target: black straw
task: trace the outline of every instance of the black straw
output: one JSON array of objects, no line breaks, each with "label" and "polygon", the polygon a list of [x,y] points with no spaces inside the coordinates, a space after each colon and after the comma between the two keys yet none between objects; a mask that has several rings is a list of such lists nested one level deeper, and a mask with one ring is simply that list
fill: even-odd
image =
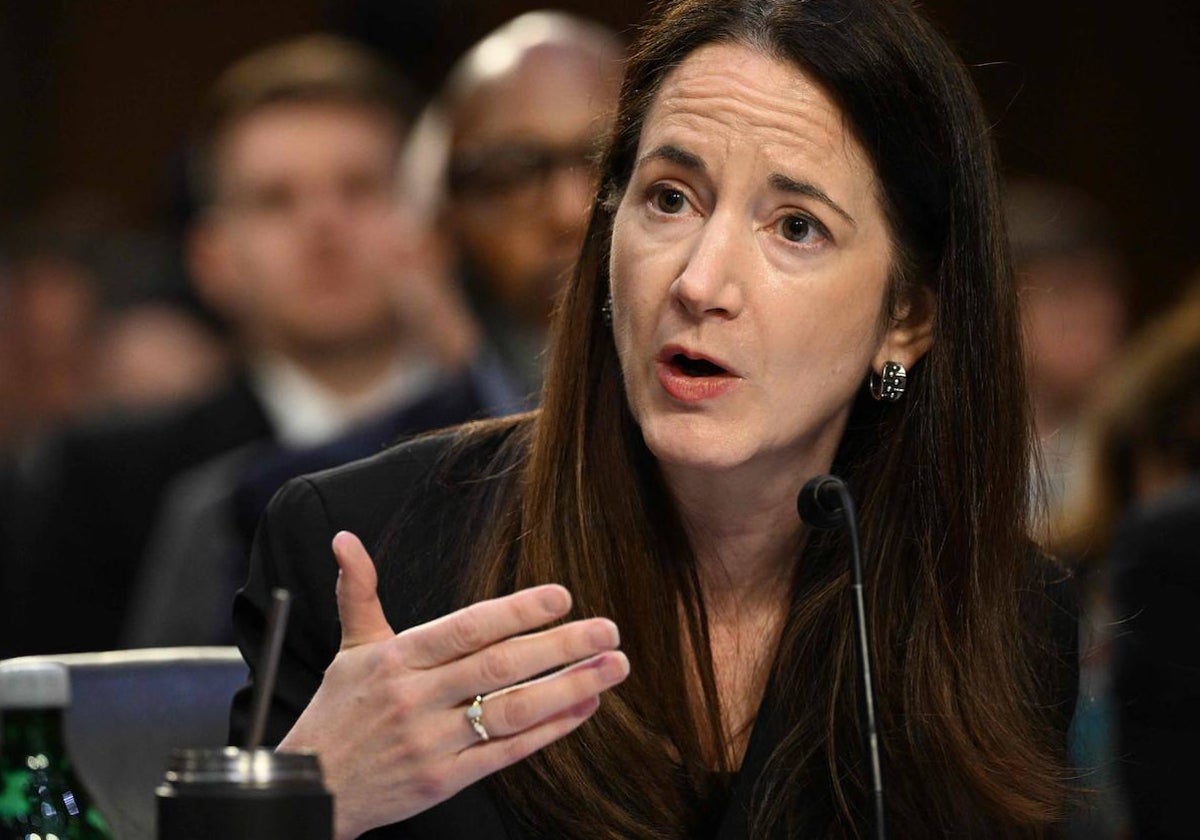
[{"label": "black straw", "polygon": [[263,738],[270,701],[274,689],[290,605],[290,592],[281,588],[277,588],[272,591],[272,608],[268,623],[265,660],[261,678],[256,681],[253,708],[252,724],[246,750],[253,751],[259,747]]}]

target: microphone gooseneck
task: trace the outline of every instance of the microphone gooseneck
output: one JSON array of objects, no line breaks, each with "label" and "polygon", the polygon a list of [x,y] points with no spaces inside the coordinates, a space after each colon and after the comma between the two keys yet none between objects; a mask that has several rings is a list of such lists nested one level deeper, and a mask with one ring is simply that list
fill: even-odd
[{"label": "microphone gooseneck", "polygon": [[851,552],[851,582],[854,599],[854,613],[860,671],[863,688],[864,726],[866,746],[871,768],[875,838],[881,840],[886,839],[883,781],[875,707],[876,703],[871,670],[869,638],[864,593],[864,581],[856,504],[843,480],[833,475],[819,475],[806,482],[797,498],[797,509],[802,520],[812,528],[826,530],[846,526]]}]

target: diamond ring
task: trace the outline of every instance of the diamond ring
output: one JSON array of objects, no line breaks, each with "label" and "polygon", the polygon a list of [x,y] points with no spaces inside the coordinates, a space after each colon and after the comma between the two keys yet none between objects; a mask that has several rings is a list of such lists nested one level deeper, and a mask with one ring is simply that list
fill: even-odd
[{"label": "diamond ring", "polygon": [[473,701],[466,709],[466,718],[481,740],[486,741],[490,738],[488,731],[485,727],[482,719],[483,713],[483,701],[484,699],[482,695],[476,695]]}]

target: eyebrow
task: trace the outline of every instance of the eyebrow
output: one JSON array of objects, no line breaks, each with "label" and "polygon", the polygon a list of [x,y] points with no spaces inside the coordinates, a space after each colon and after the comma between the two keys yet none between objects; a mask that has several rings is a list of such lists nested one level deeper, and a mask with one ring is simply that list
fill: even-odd
[{"label": "eyebrow", "polygon": [[704,172],[706,167],[702,159],[692,153],[670,144],[664,144],[652,150],[641,157],[636,161],[635,168],[639,168],[645,163],[651,160],[659,159],[674,163],[692,171]]},{"label": "eyebrow", "polygon": [[768,177],[768,182],[772,188],[782,192],[801,195],[815,200],[825,204],[853,226],[857,228],[857,223],[854,218],[818,187],[809,182],[799,181],[778,173],[773,173]]},{"label": "eyebrow", "polygon": [[[772,173],[768,178],[768,185],[777,191],[804,196],[823,203],[856,228],[858,223],[853,217],[822,190],[811,182],[799,181],[779,173]],[[671,144],[664,144],[648,152],[636,161],[634,168],[638,168],[650,160],[663,160],[676,164],[689,170],[701,173],[706,172],[706,166],[703,160],[694,154]]]}]

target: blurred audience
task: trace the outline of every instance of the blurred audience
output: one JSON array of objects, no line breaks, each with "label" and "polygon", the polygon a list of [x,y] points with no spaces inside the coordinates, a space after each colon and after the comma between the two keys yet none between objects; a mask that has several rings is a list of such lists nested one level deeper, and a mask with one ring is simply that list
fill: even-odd
[{"label": "blurred audience", "polygon": [[25,485],[9,567],[12,630],[1,641],[21,653],[115,647],[137,569],[166,485],[184,471],[251,441],[268,440],[295,447],[322,442],[398,406],[420,401],[438,384],[444,336],[452,336],[467,320],[454,309],[452,296],[431,291],[412,296],[430,309],[403,313],[395,302],[404,284],[443,282],[408,269],[426,266],[422,242],[394,196],[397,162],[408,119],[408,95],[389,67],[358,47],[329,37],[315,37],[261,51],[232,67],[214,86],[195,162],[195,180],[204,208],[190,232],[189,259],[200,294],[229,321],[239,354],[239,375],[219,392],[186,407],[140,417],[71,428],[45,447]]},{"label": "blurred audience", "polygon": [[203,322],[179,306],[166,301],[150,299],[105,313],[99,325],[94,355],[94,376],[99,410],[131,412],[159,409],[198,398],[217,389],[225,380],[230,362],[228,350]]},{"label": "blurred audience", "polygon": [[1200,476],[1200,288],[1199,284],[1177,307],[1139,332],[1120,361],[1106,371],[1080,430],[1081,473],[1054,530],[1056,552],[1075,561],[1084,604],[1082,694],[1074,732],[1080,762],[1089,768],[1107,797],[1097,801],[1088,837],[1190,837],[1192,816],[1181,822],[1192,759],[1200,744],[1200,661],[1189,624],[1200,605],[1200,558],[1194,535],[1199,523],[1195,482]]},{"label": "blurred audience", "polygon": [[90,401],[95,328],[102,294],[97,277],[91,267],[64,243],[45,242],[18,248],[4,280],[4,305],[0,312],[0,338],[5,398],[0,429],[4,447],[12,451],[24,450],[46,431],[80,415]]},{"label": "blurred audience", "polygon": [[443,89],[419,122],[405,158],[405,172],[420,206],[448,245],[471,303],[485,330],[481,356],[495,358],[517,382],[523,394],[531,397],[540,389],[542,356],[550,311],[577,256],[597,184],[596,158],[610,129],[621,77],[624,50],[616,35],[604,27],[561,13],[532,11],[509,22],[468,51],[453,68]]},{"label": "blurred audience", "polygon": [[[463,370],[419,405],[313,447],[241,450],[183,475],[172,485],[148,548],[123,642],[132,646],[230,642],[230,606],[235,589],[243,581],[252,530],[271,495],[289,478],[368,455],[399,437],[481,413],[498,414],[529,407],[540,386],[540,360],[550,307],[576,256],[596,182],[591,158],[609,124],[619,81],[621,53],[614,35],[597,26],[559,13],[531,13],[505,25],[467,53],[410,142],[399,187],[403,202],[419,203],[421,220],[437,226],[439,247],[426,255],[423,271],[433,277],[452,270],[468,278],[467,289],[485,328],[462,318],[449,330],[445,318],[424,320]],[[408,282],[399,290],[401,311],[429,314],[432,297],[444,300],[438,309],[456,311],[446,285]]]},{"label": "blurred audience", "polygon": [[1055,544],[1067,556],[1099,561],[1112,542],[1119,518],[1134,505],[1154,500],[1200,469],[1200,280],[1170,311],[1138,332],[1119,361],[1106,371],[1082,430],[1082,478],[1059,520]]},{"label": "blurred audience", "polygon": [[1104,210],[1091,199],[1061,184],[1035,180],[1016,180],[1006,186],[1005,204],[1024,325],[1027,376],[1041,455],[1041,472],[1035,484],[1040,529],[1055,517],[1063,498],[1078,477],[1077,435],[1079,419],[1118,356],[1125,336],[1127,316],[1125,269]]},{"label": "blurred audience", "polygon": [[92,414],[136,411],[197,397],[214,389],[225,373],[227,360],[223,345],[211,327],[164,280],[166,253],[161,244],[150,237],[65,217],[59,220],[51,209],[43,219],[12,235],[10,264],[0,279],[0,391],[4,396],[0,417],[0,449],[14,455],[26,453],[53,430]]}]

